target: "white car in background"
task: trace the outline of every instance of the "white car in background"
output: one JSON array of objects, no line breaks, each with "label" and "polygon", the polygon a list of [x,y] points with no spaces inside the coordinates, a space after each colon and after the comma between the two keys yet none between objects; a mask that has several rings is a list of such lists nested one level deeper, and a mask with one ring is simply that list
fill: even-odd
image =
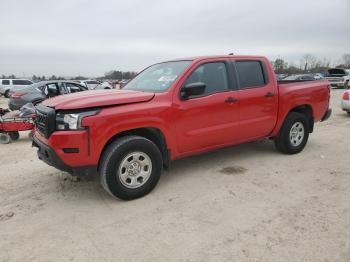
[{"label": "white car in background", "polygon": [[10,97],[10,92],[15,91],[28,87],[28,86],[33,84],[34,83],[30,80],[26,79],[0,79],[0,94],[3,95],[8,98]]},{"label": "white car in background", "polygon": [[349,86],[350,76],[350,69],[334,68],[328,70],[328,74],[326,78],[329,82],[332,87],[339,87],[346,88],[346,90]]},{"label": "white car in background", "polygon": [[350,114],[350,90],[346,90],[348,91],[345,91],[343,95],[341,104],[341,108],[349,114]]},{"label": "white car in background", "polygon": [[88,80],[79,80],[75,81],[82,85],[86,86],[89,90],[93,90],[94,89],[99,85],[101,84],[101,82],[96,80],[90,79]]}]

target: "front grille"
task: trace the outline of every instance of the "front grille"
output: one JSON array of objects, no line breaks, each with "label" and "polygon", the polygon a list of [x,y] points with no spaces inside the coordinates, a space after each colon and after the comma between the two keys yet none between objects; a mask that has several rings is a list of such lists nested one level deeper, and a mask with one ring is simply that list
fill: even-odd
[{"label": "front grille", "polygon": [[39,104],[36,108],[36,117],[35,124],[36,128],[44,137],[48,138],[55,129],[55,110],[51,108]]},{"label": "front grille", "polygon": [[340,78],[325,78],[330,82],[340,82],[343,80]]}]

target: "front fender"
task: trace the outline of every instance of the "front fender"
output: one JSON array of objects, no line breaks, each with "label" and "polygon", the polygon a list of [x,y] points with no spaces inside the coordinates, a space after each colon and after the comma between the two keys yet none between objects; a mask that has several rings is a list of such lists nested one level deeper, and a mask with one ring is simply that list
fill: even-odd
[{"label": "front fender", "polygon": [[156,128],[162,133],[166,141],[167,147],[170,149],[174,148],[175,142],[173,136],[171,136],[171,126],[168,126],[164,118],[160,117],[156,117],[146,113],[133,113],[132,116],[129,114],[109,114],[108,110],[103,110],[101,113],[95,116],[84,119],[83,125],[89,126],[89,136],[91,157],[95,163],[98,163],[103,150],[109,141],[118,134],[140,128]]}]

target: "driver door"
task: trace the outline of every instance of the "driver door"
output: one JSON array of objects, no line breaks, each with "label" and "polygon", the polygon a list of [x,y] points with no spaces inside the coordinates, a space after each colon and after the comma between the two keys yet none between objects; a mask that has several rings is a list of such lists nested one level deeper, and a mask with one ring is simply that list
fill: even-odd
[{"label": "driver door", "polygon": [[206,86],[205,93],[199,96],[191,97],[187,100],[180,100],[176,115],[176,135],[179,154],[185,154],[190,152],[203,150],[222,145],[234,143],[238,137],[238,122],[239,114],[238,105],[235,101],[237,95],[237,91],[232,89],[232,85],[228,75],[228,64],[224,61],[204,63],[195,68],[186,81],[184,85],[199,82],[203,82]]}]

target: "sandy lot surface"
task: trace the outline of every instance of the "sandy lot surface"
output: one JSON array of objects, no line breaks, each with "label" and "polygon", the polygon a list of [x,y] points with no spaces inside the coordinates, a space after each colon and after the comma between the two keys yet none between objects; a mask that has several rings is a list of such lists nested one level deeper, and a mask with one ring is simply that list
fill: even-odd
[{"label": "sandy lot surface", "polygon": [[[37,159],[35,151],[25,133],[21,134],[21,139],[8,145],[0,145],[0,261],[270,261],[295,261],[350,262],[350,145],[349,141],[350,117],[340,110],[339,105],[342,90],[332,90],[333,117],[327,122],[317,124],[305,150],[298,155],[288,156],[276,152],[271,141],[262,141],[234,147],[174,162],[170,170],[164,174],[155,190],[144,198],[129,202],[125,202],[114,199],[104,192],[97,181],[74,181],[68,175],[48,166]],[[6,99],[0,97],[0,105],[6,105]]]}]

